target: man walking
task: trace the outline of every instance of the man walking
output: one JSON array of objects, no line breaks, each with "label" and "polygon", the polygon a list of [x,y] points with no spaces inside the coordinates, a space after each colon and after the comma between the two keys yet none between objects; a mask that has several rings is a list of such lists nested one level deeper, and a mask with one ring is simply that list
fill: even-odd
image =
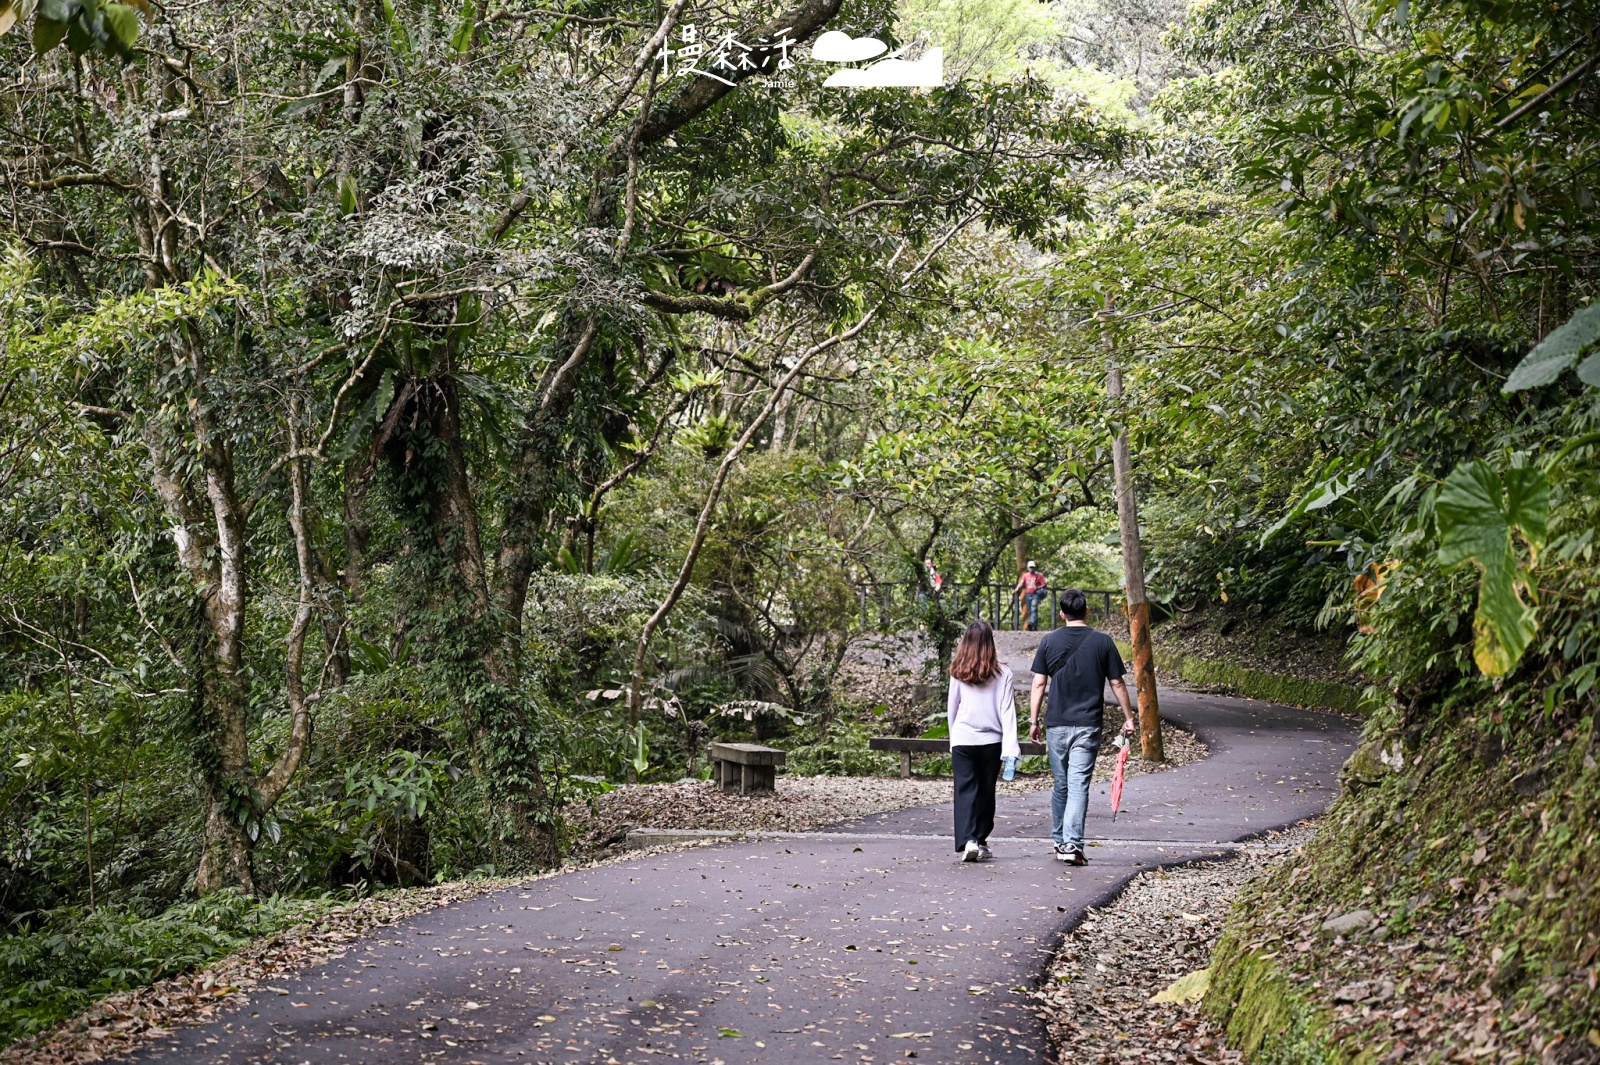
[{"label": "man walking", "polygon": [[1026,564],[1026,570],[1020,575],[1014,590],[1014,594],[1021,594],[1026,610],[1024,629],[1037,630],[1039,605],[1048,594],[1048,580],[1039,570],[1035,561],[1030,560]]},{"label": "man walking", "polygon": [[[1044,734],[1053,775],[1052,832],[1056,859],[1080,866],[1087,864],[1083,838],[1089,787],[1103,727],[1104,689],[1107,680],[1125,716],[1123,732],[1135,732],[1135,719],[1123,676],[1126,669],[1112,638],[1086,624],[1087,602],[1083,591],[1073,588],[1060,593],[1059,607],[1065,625],[1046,635],[1039,644],[1032,666],[1033,676],[1030,707],[1030,738],[1037,743]],[[1049,705],[1042,729],[1039,715],[1048,692]]]}]

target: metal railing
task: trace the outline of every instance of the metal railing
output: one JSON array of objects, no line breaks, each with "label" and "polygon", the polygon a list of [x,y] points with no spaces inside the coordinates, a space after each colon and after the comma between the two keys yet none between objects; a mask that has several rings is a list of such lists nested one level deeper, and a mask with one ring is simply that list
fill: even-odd
[{"label": "metal railing", "polygon": [[[860,609],[860,621],[863,628],[870,627],[872,614],[877,614],[878,628],[887,632],[921,600],[925,593],[913,585],[858,583],[856,587]],[[1026,619],[1026,606],[1012,585],[991,582],[981,585],[971,607],[971,616],[989,621],[997,630],[1021,630]],[[1111,617],[1115,602],[1120,602],[1121,590],[1084,589],[1088,602],[1088,621],[1103,623]],[[1059,603],[1060,589],[1050,588],[1038,608],[1040,630],[1053,629],[1060,625]],[[954,593],[948,585],[942,594],[947,596]]]},{"label": "metal railing", "polygon": [[[1021,595],[1015,593],[1012,586],[995,583],[983,586],[974,605],[974,616],[988,621],[997,630],[1023,628],[1026,617],[1026,606]],[[1110,618],[1113,610],[1113,596],[1120,597],[1121,592],[1099,589],[1083,589],[1088,601],[1088,620],[1092,623]],[[1060,589],[1047,588],[1045,598],[1038,603],[1038,625],[1041,630],[1054,629],[1061,624],[1059,606]]]}]

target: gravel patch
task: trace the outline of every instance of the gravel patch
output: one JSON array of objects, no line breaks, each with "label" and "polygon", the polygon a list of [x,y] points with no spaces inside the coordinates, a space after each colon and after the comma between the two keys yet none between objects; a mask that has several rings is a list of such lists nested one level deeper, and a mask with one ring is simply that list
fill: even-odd
[{"label": "gravel patch", "polygon": [[1090,911],[1062,943],[1035,996],[1051,1039],[1051,1059],[1068,1065],[1134,1062],[1241,1063],[1242,1055],[1226,1046],[1222,1030],[1203,1017],[1198,1003],[1152,1003],[1148,1001],[1180,979],[1206,967],[1230,904],[1244,884],[1311,840],[1316,823],[1308,822],[1240,846],[1236,858],[1142,873],[1110,904]]},{"label": "gravel patch", "polygon": [[[639,828],[666,829],[808,831],[873,814],[951,801],[952,780],[946,775],[915,775],[909,779],[885,777],[779,776],[775,794],[744,796],[721,791],[710,781],[687,780],[674,783],[624,786],[585,803],[569,806],[565,812],[574,851],[581,854],[599,853],[624,843],[629,830]],[[1165,763],[1147,762],[1135,753],[1128,761],[1127,776],[1166,770],[1194,762],[1206,754],[1207,748],[1191,733],[1164,722]],[[997,794],[1021,794],[1051,789],[1052,780],[1048,772],[1019,774],[1012,782],[999,781]],[[1120,723],[1109,721],[1095,772],[1095,780],[1109,780],[1115,768],[1115,739]]]},{"label": "gravel patch", "polygon": [[[779,776],[775,794],[744,796],[720,791],[708,780],[623,787],[595,799],[591,805],[570,807],[566,813],[578,848],[596,850],[622,843],[629,828],[806,831],[873,814],[951,801],[952,781],[947,777],[888,778],[884,777]],[[1048,789],[1051,785],[1049,774],[1021,776],[998,785],[999,794],[1022,793]]]}]

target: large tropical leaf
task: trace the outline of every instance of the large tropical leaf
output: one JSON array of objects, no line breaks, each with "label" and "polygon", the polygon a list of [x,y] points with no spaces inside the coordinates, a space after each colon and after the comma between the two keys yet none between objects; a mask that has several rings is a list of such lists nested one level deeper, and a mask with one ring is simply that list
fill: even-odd
[{"label": "large tropical leaf", "polygon": [[[1449,568],[1472,562],[1482,570],[1478,605],[1474,621],[1474,658],[1481,671],[1488,676],[1505,676],[1521,657],[1537,628],[1537,608],[1522,597],[1536,594],[1531,571],[1547,535],[1550,487],[1542,471],[1533,467],[1515,467],[1501,475],[1480,459],[1459,465],[1444,482],[1435,508],[1440,530],[1439,563]],[[1520,532],[1529,549],[1529,567],[1522,566],[1512,532]]]},{"label": "large tropical leaf", "polygon": [[[1550,384],[1573,362],[1582,351],[1600,337],[1600,299],[1577,312],[1563,325],[1552,331],[1523,358],[1503,386],[1503,391],[1510,392]],[[1591,356],[1580,368],[1579,376],[1587,384],[1600,387],[1600,357]]]},{"label": "large tropical leaf", "polygon": [[13,28],[17,22],[26,17],[28,12],[23,8],[29,0],[0,0],[0,35],[3,35]]}]

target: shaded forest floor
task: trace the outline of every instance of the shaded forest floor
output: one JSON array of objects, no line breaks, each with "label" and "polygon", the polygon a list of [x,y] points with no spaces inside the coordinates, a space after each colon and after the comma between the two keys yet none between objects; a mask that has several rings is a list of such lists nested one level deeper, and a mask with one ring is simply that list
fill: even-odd
[{"label": "shaded forest floor", "polygon": [[[1188,612],[1179,612],[1154,627],[1153,638],[1159,660],[1193,657],[1226,661],[1244,668],[1306,680],[1327,682],[1361,687],[1368,681],[1348,666],[1346,654],[1350,631],[1342,628],[1317,631],[1298,628],[1252,609],[1232,607],[1226,604],[1209,604]],[[1117,618],[1121,631],[1113,634],[1124,639],[1126,626]]]}]

